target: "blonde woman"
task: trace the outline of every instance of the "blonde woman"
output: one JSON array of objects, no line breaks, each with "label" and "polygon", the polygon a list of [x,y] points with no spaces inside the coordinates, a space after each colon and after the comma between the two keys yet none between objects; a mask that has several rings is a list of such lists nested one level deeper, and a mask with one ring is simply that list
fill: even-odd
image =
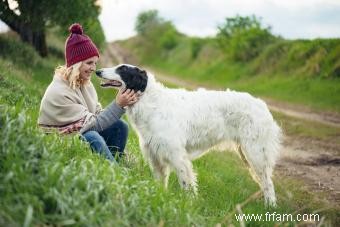
[{"label": "blonde woman", "polygon": [[99,58],[99,53],[97,48],[90,38],[84,34],[81,25],[77,24],[72,24],[69,30],[70,34],[65,43],[65,55],[66,65],[56,68],[54,77],[51,83],[46,90],[41,102],[38,124],[47,133],[57,131],[62,134],[68,134],[76,132],[81,134],[81,138],[89,143],[93,151],[97,152],[105,156],[109,160],[114,161],[116,157],[122,156],[126,144],[128,132],[127,124],[120,119],[125,112],[124,107],[134,104],[139,99],[133,90],[120,90],[117,95],[115,100],[103,110],[98,101],[97,93],[90,79],[92,74],[96,68],[96,64]]}]

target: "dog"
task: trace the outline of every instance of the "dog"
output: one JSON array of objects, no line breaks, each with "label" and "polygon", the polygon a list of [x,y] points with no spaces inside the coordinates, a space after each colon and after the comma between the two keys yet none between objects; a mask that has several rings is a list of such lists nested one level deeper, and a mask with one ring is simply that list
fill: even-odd
[{"label": "dog", "polygon": [[273,183],[271,178],[274,166],[279,154],[281,143],[281,129],[274,120],[265,103],[261,100],[243,92],[229,91],[216,91],[200,89],[196,91],[188,91],[184,89],[170,89],[157,82],[152,74],[136,66],[125,64],[121,64],[115,67],[96,70],[96,75],[102,79],[102,87],[126,88],[142,93],[138,102],[127,108],[126,112],[131,123],[138,135],[143,156],[147,159],[154,173],[155,177],[167,187],[170,171],[175,169],[180,186],[187,190],[192,190],[195,194],[197,190],[196,174],[193,170],[192,161],[201,156],[213,146],[225,142],[232,141],[239,146],[237,150],[241,157],[247,164],[254,179],[259,183],[264,195],[265,205],[276,206],[276,198]]}]

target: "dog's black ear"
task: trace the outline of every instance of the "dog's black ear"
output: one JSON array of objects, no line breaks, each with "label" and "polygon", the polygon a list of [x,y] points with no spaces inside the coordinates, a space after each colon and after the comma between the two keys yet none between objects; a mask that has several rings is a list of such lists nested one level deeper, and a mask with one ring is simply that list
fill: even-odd
[{"label": "dog's black ear", "polygon": [[139,70],[138,72],[138,76],[134,76],[132,82],[134,88],[132,88],[136,91],[140,91],[144,92],[146,88],[148,79],[147,74],[145,70]]},{"label": "dog's black ear", "polygon": [[122,65],[118,68],[117,68],[116,72],[120,75],[122,79],[125,83],[127,89],[132,89],[135,91],[139,91],[144,92],[146,88],[148,79],[147,72],[144,70],[137,68],[139,67],[134,67]]},{"label": "dog's black ear", "polygon": [[148,78],[147,74],[145,70],[143,70],[142,73],[142,85],[141,89],[143,89],[140,91],[144,92],[146,88],[148,80]]}]

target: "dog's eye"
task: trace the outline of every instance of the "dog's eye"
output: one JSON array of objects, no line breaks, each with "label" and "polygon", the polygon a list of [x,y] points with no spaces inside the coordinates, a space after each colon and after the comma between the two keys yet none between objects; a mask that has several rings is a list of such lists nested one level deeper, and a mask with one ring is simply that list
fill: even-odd
[{"label": "dog's eye", "polygon": [[126,71],[127,70],[127,66],[123,65],[119,67],[119,70]]},{"label": "dog's eye", "polygon": [[138,72],[139,73],[143,75],[147,74],[146,73],[146,71],[141,69],[137,67],[135,68]]}]

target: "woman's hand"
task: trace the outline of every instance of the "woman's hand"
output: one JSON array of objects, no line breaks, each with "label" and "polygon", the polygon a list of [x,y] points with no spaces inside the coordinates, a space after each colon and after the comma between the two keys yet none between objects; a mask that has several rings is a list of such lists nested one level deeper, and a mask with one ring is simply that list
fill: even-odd
[{"label": "woman's hand", "polygon": [[132,105],[138,101],[138,94],[133,90],[129,89],[123,90],[125,89],[120,89],[116,97],[116,101],[117,105],[118,105],[123,108],[127,106],[128,106]]}]

